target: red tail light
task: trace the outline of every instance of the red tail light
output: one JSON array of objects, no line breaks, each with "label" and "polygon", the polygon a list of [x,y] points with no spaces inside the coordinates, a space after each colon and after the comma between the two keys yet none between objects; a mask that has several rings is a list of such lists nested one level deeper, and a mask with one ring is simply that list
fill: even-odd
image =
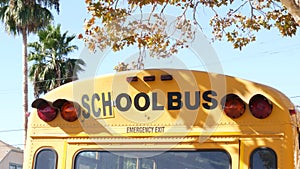
[{"label": "red tail light", "polygon": [[223,109],[226,115],[231,118],[237,118],[243,115],[245,111],[245,104],[242,99],[238,96],[234,94],[227,94],[222,100]]},{"label": "red tail light", "polygon": [[252,114],[252,115],[256,117],[256,118],[263,119],[267,117],[271,114],[272,110],[272,105],[270,101],[264,96],[260,94],[258,94],[254,96],[250,99],[249,105],[250,111]]},{"label": "red tail light", "polygon": [[42,99],[37,99],[32,103],[32,107],[37,109],[37,112],[40,119],[46,122],[50,122],[50,121],[54,120],[57,115],[57,109],[56,109],[49,104],[46,100]]}]

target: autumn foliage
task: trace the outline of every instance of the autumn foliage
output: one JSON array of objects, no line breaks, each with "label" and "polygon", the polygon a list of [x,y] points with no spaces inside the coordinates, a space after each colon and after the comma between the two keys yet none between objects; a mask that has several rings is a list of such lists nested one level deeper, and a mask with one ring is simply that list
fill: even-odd
[{"label": "autumn foliage", "polygon": [[[130,0],[126,1],[114,0],[86,0],[87,8],[91,16],[85,23],[85,35],[80,34],[79,37],[83,39],[91,50],[103,50],[106,48],[110,48],[115,51],[122,50],[125,46],[136,45],[142,51],[146,49],[149,51],[151,56],[160,57],[168,57],[175,53],[181,48],[188,47],[187,42],[193,41],[195,31],[203,31],[203,27],[209,27],[211,31],[204,30],[206,34],[210,32],[211,41],[224,39],[232,43],[234,48],[241,49],[248,44],[256,40],[256,32],[264,29],[269,30],[275,28],[284,36],[294,36],[297,30],[297,25],[293,18],[278,0],[255,0],[251,1],[217,0],[180,0]],[[170,25],[174,27],[174,31],[179,32],[179,36],[175,38],[166,29],[170,29]],[[171,22],[165,15],[172,15],[175,19]],[[209,18],[208,22],[204,22],[205,18]],[[168,13],[168,11],[173,11],[173,13]]]}]

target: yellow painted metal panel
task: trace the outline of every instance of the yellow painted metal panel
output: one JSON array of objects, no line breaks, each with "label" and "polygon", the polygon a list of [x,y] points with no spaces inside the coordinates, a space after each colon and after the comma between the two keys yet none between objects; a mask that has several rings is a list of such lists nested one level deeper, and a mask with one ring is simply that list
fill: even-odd
[{"label": "yellow painted metal panel", "polygon": [[[78,120],[71,122],[67,122],[61,118],[60,113],[52,122],[45,122],[39,119],[36,110],[31,113],[29,121],[28,139],[25,154],[25,167],[32,168],[35,152],[42,146],[52,146],[60,156],[58,166],[69,168],[73,165],[74,153],[84,148],[111,149],[122,149],[126,146],[133,149],[164,149],[169,148],[186,149],[221,148],[230,151],[231,158],[235,159],[232,168],[248,168],[250,150],[258,146],[279,146],[287,148],[278,149],[274,148],[280,157],[292,164],[292,159],[281,157],[286,155],[291,156],[297,151],[295,142],[297,125],[295,118],[289,114],[289,110],[294,108],[290,100],[283,94],[275,89],[264,85],[233,77],[196,71],[167,69],[169,70],[150,70],[127,72],[98,77],[92,79],[75,82],[64,85],[48,93],[44,98],[51,103],[58,99],[66,99],[79,104],[81,108]],[[246,104],[246,110],[240,118],[232,119],[225,115],[222,108],[221,102],[226,94],[237,94]],[[264,95],[272,104],[272,114],[264,119],[257,119],[251,113],[248,106],[250,98],[257,94]],[[174,79],[167,81],[160,80],[161,75],[166,74],[172,75]],[[155,81],[143,81],[144,76],[155,75]],[[136,76],[138,81],[129,83],[126,78]],[[224,145],[234,145],[234,151],[228,148]],[[279,161],[280,166],[284,165]]]}]

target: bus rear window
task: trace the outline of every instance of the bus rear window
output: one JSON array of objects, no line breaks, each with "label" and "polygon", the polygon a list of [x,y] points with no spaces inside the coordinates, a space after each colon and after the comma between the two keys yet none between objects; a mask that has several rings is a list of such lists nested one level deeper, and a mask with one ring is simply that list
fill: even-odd
[{"label": "bus rear window", "polygon": [[262,147],[263,148],[258,148],[253,151],[250,158],[250,169],[277,169],[277,157],[275,151],[270,148],[266,148]]},{"label": "bus rear window", "polygon": [[55,169],[56,167],[57,158],[57,154],[56,154],[55,150],[49,149],[42,149],[37,153],[35,163],[35,169]]},{"label": "bus rear window", "polygon": [[83,151],[78,154],[75,159],[75,169],[231,169],[231,159],[228,153],[222,150],[214,150],[210,151],[206,150],[204,151],[165,151],[167,152],[159,151],[138,151],[134,152],[132,151],[128,152],[118,151],[114,151],[110,152],[106,151]]}]

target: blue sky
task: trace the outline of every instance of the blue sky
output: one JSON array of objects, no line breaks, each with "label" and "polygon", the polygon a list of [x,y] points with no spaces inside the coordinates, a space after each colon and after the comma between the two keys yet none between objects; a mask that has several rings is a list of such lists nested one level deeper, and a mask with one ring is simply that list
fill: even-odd
[{"label": "blue sky", "polygon": [[[213,43],[213,47],[216,52],[221,64],[224,74],[238,77],[265,84],[273,87],[285,93],[296,105],[300,105],[300,92],[299,88],[300,80],[299,76],[300,70],[299,66],[300,62],[300,35],[290,38],[283,38],[277,30],[261,32],[257,34],[257,41],[249,45],[241,51],[232,48],[231,44],[225,41]],[[4,32],[3,25],[0,25],[0,47],[2,59],[0,63],[0,75],[2,78],[0,85],[1,113],[0,124],[0,139],[10,144],[22,147],[24,134],[22,130],[23,126],[22,91],[22,63],[21,59],[22,49],[22,40],[20,36],[15,37],[9,36]],[[61,24],[63,32],[68,30],[70,34],[77,34],[83,32],[83,22],[87,15],[86,9],[84,1],[73,1],[69,3],[65,1],[61,1],[61,11],[59,15],[55,15],[55,24]],[[72,53],[72,57],[82,57],[82,52],[84,45],[81,40],[77,40],[73,43],[79,46],[79,51]],[[187,63],[187,67],[191,69],[205,70],[201,63],[192,63]],[[117,56],[111,56],[114,59],[106,61],[112,66],[118,61],[123,61]],[[113,72],[112,67],[105,66],[100,73],[106,73]],[[32,88],[30,88],[29,106],[33,100]],[[30,36],[29,42],[37,40],[35,36]],[[184,62],[186,58],[181,58]]]}]

